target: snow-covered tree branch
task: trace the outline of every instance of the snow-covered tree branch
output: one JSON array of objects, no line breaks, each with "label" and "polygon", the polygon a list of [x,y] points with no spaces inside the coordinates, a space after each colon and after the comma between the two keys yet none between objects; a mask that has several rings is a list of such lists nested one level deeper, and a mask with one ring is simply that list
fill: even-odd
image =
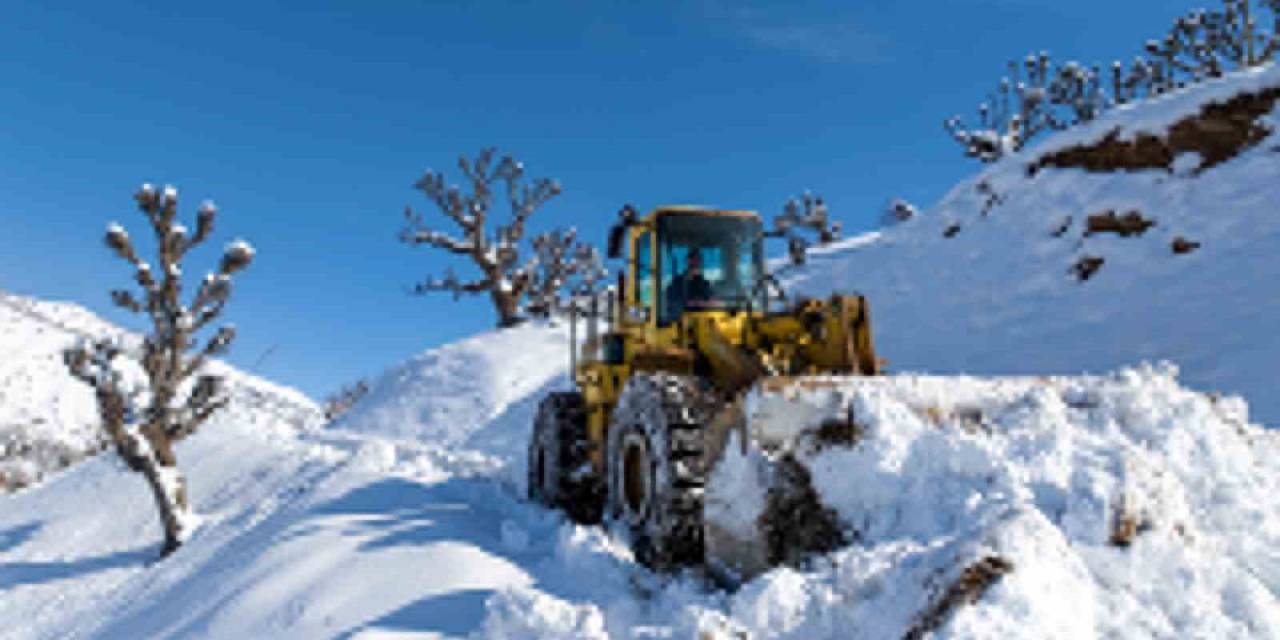
[{"label": "snow-covered tree branch", "polygon": [[[1259,0],[1255,8],[1250,0],[1223,0],[1220,10],[1196,10],[1178,19],[1163,39],[1147,41],[1145,51],[1173,74],[1180,75],[1185,81],[1196,82],[1220,76],[1229,71],[1256,66],[1273,59],[1280,48],[1280,0]],[[1259,17],[1268,10],[1271,14],[1271,26],[1259,25]]]},{"label": "snow-covered tree branch", "polygon": [[[549,179],[538,179],[529,184],[523,182],[524,166],[510,156],[505,156],[495,164],[496,148],[485,148],[473,160],[462,156],[458,166],[469,183],[469,193],[446,183],[442,173],[428,170],[415,185],[459,230],[455,236],[430,228],[420,215],[408,206],[405,211],[406,225],[400,236],[404,243],[430,246],[458,255],[466,256],[480,269],[481,277],[462,281],[451,271],[443,278],[431,278],[415,286],[415,292],[449,291],[455,295],[488,293],[496,309],[499,327],[513,326],[520,321],[521,302],[533,284],[536,258],[521,262],[519,254],[527,220],[537,209],[560,192],[559,183]],[[504,188],[509,214],[508,223],[494,227],[491,234],[487,226],[498,182]]]},{"label": "snow-covered tree branch", "polygon": [[1021,64],[1010,63],[1009,71],[986,101],[979,105],[977,123],[970,127],[957,115],[944,120],[944,127],[965,150],[965,155],[990,163],[1023,148],[1028,141],[1044,131],[1057,130],[1093,119],[1115,104],[1126,103],[1274,60],[1280,51],[1280,0],[1222,0],[1221,10],[1198,9],[1178,19],[1163,38],[1146,41],[1143,54],[1127,65],[1119,61],[1112,63],[1109,93],[1100,69],[1071,61],[1054,68],[1046,52],[1027,56]]},{"label": "snow-covered tree branch", "polygon": [[589,297],[596,294],[607,273],[598,250],[593,246],[577,239],[576,229],[558,229],[535,236],[531,241],[537,263],[533,281],[530,287],[526,309],[533,316],[546,317],[565,308],[562,294],[567,293],[573,297]]},{"label": "snow-covered tree branch", "polygon": [[791,198],[785,204],[782,212],[773,219],[773,230],[768,235],[787,238],[789,255],[793,264],[803,264],[806,251],[811,243],[800,232],[807,230],[814,234],[817,244],[821,245],[833,242],[840,236],[841,224],[830,219],[828,209],[822,198],[806,191],[798,198]]},{"label": "snow-covered tree branch", "polygon": [[195,234],[177,221],[178,191],[169,185],[160,191],[145,183],[135,195],[136,203],[151,225],[156,239],[159,273],[137,254],[130,236],[120,224],[109,225],[104,239],[109,249],[133,266],[139,293],[121,289],[110,292],[113,302],[126,310],[148,316],[152,327],[143,342],[140,357],[125,353],[125,348],[114,340],[87,341],[66,350],[63,358],[72,375],[95,388],[102,425],[115,449],[129,468],[144,475],[152,490],[164,529],[163,555],[178,549],[196,522],[187,497],[186,480],[177,467],[173,444],[194,433],[205,421],[228,403],[219,376],[198,374],[209,358],[225,352],[236,335],[233,326],[221,327],[200,346],[195,334],[220,314],[230,295],[233,275],[249,265],[256,251],[242,239],[228,244],[216,271],[207,273],[189,304],[182,301],[182,260],[186,253],[209,238],[218,209],[209,201],[199,206]]},{"label": "snow-covered tree branch", "polygon": [[906,200],[899,198],[894,198],[887,206],[881,217],[881,225],[887,227],[899,224],[915,218],[919,216],[919,209]]},{"label": "snow-covered tree branch", "polygon": [[966,127],[959,115],[944,120],[944,126],[954,139],[965,148],[966,155],[989,163],[1021,149],[1032,138],[1046,131],[1060,130],[1077,123],[1091,120],[1108,108],[1109,99],[1102,87],[1099,71],[1072,61],[1055,67],[1046,51],[1026,56],[1021,63],[1009,62],[1007,75],[1000,80],[996,90],[978,108],[977,127]]}]

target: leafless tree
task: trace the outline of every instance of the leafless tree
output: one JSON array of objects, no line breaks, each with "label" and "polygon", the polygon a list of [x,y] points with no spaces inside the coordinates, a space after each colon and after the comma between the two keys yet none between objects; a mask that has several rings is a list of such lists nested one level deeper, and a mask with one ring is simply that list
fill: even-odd
[{"label": "leafless tree", "polygon": [[888,205],[881,218],[881,224],[886,227],[902,223],[919,216],[919,212],[917,208],[909,202],[900,198],[894,198]]},{"label": "leafless tree", "polygon": [[1057,67],[1056,74],[1048,86],[1048,102],[1063,112],[1055,116],[1054,128],[1059,128],[1093,120],[1110,107],[1112,98],[1105,92],[1103,76],[1098,66],[1088,67],[1074,61],[1070,61]]},{"label": "leafless tree", "polygon": [[220,315],[230,296],[233,275],[248,266],[256,253],[248,243],[239,240],[227,245],[216,272],[205,275],[189,305],[182,302],[182,260],[189,251],[209,238],[218,209],[207,201],[198,208],[195,234],[177,221],[178,191],[168,186],[159,192],[147,183],[134,195],[138,206],[150,222],[156,238],[159,271],[138,255],[126,230],[115,222],[107,227],[106,246],[133,266],[141,296],[127,290],[113,290],[110,297],[119,307],[151,318],[151,329],[143,341],[140,360],[126,355],[124,346],[115,340],[86,341],[63,352],[70,373],[95,388],[102,425],[114,448],[129,469],[142,474],[150,485],[164,530],[163,555],[176,551],[189,534],[195,523],[188,497],[186,479],[177,467],[173,445],[193,433],[227,402],[221,377],[200,373],[209,358],[226,351],[236,334],[232,325],[222,326],[197,350],[197,334]]},{"label": "leafless tree", "polygon": [[789,255],[793,264],[803,264],[805,254],[811,242],[801,234],[807,230],[815,236],[814,241],[820,245],[828,244],[838,239],[841,229],[840,223],[831,219],[823,198],[806,191],[798,198],[791,198],[785,204],[782,212],[773,219],[773,230],[768,235],[787,238]]},{"label": "leafless tree", "polygon": [[336,391],[325,397],[323,404],[325,419],[331,421],[335,419],[352,408],[355,404],[367,394],[370,388],[368,381],[361,379],[353,383],[344,385]]},{"label": "leafless tree", "polygon": [[603,257],[596,246],[586,243],[578,243],[574,253],[574,260],[577,265],[574,281],[570,285],[570,295],[580,298],[588,298],[602,296],[607,288],[609,272],[605,266]]},{"label": "leafless tree", "polygon": [[[423,244],[469,258],[482,274],[473,280],[460,280],[450,269],[444,278],[431,278],[417,285],[414,292],[448,291],[459,297],[464,294],[488,294],[497,313],[499,327],[509,327],[520,323],[521,303],[533,282],[536,257],[520,261],[520,247],[528,218],[542,205],[560,192],[559,183],[549,179],[537,179],[530,185],[523,184],[524,166],[509,155],[494,164],[495,148],[485,148],[473,161],[464,156],[459,159],[459,167],[470,184],[470,193],[465,193],[456,186],[446,186],[443,174],[430,170],[415,184],[461,232],[457,236],[430,229],[412,208],[405,207],[406,225],[401,234],[401,241],[414,245]],[[499,181],[503,184],[510,211],[509,221],[490,232],[487,225],[494,198],[493,189]]]},{"label": "leafless tree", "polygon": [[546,317],[564,308],[563,293],[575,297],[589,297],[596,294],[606,274],[600,254],[593,245],[579,241],[575,229],[557,229],[534,237],[531,243],[535,252],[537,262],[533,282],[530,287],[526,309],[530,315]]},{"label": "leafless tree", "polygon": [[1090,120],[1106,109],[1106,97],[1099,84],[1097,71],[1071,61],[1055,69],[1047,52],[1025,56],[1021,64],[1010,61],[1007,75],[1001,79],[996,90],[978,108],[978,125],[974,128],[965,127],[959,115],[944,120],[944,126],[956,141],[964,147],[966,155],[987,162],[995,161],[1024,147],[1028,140],[1045,131],[1062,129],[1076,122]]},{"label": "leafless tree", "polygon": [[[944,120],[944,127],[965,150],[966,155],[990,163],[1022,148],[1039,133],[1090,121],[1114,105],[1126,103],[1274,60],[1280,51],[1280,0],[1222,0],[1221,10],[1196,10],[1178,19],[1164,38],[1146,41],[1143,55],[1126,64],[1116,60],[1111,66],[1110,92],[1105,90],[1102,71],[1072,61],[1054,68],[1046,52],[1026,57],[1021,65],[1010,63],[1009,74],[1001,80],[997,90],[979,108],[977,126],[967,127],[958,115]],[[1269,25],[1259,18],[1270,13]]]},{"label": "leafless tree", "polygon": [[[1197,10],[1179,18],[1163,39],[1147,41],[1145,51],[1171,73],[1163,74],[1171,80],[1175,74],[1185,81],[1196,82],[1220,76],[1229,71],[1256,66],[1273,59],[1280,48],[1280,0],[1260,0],[1255,8],[1250,0],[1222,0],[1222,10]],[[1268,28],[1259,26],[1257,19],[1264,9],[1271,11],[1272,25]]]}]

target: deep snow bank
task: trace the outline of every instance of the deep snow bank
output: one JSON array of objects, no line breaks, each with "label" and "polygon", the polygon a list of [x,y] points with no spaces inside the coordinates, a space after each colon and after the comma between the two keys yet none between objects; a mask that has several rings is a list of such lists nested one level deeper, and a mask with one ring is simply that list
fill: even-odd
[{"label": "deep snow bank", "polygon": [[[859,290],[870,298],[879,351],[896,371],[991,374],[1063,374],[1105,371],[1143,361],[1168,360],[1178,363],[1184,380],[1193,387],[1243,394],[1260,421],[1280,426],[1280,396],[1273,388],[1280,369],[1280,165],[1280,114],[1274,111],[1260,121],[1273,135],[1228,161],[1196,174],[1194,157],[1175,160],[1174,170],[1094,172],[1048,167],[1029,177],[1027,164],[1054,150],[1095,141],[1114,129],[1122,139],[1144,132],[1159,134],[1208,102],[1280,85],[1280,68],[1274,65],[1207,83],[1113,111],[1088,126],[1058,134],[961,182],[924,215],[870,237],[860,237],[810,253],[810,266],[789,277],[791,286],[814,296],[837,290]],[[1156,225],[1138,236],[1087,231],[1087,217],[1112,211],[1122,216],[1133,210]],[[1101,267],[1085,282],[1071,271],[1084,258],[1102,258]],[[1201,245],[1190,253],[1176,254],[1171,247],[1178,236]]]},{"label": "deep snow bank", "polygon": [[519,327],[485,333],[437,348],[433,348],[389,369],[374,381],[367,395],[333,423],[335,429],[403,438],[416,438],[449,444],[459,444],[476,435],[511,406],[527,398],[568,370],[567,326],[531,322]]},{"label": "deep snow bank", "polygon": [[[1178,385],[1173,367],[1142,367],[1104,376],[994,379],[908,376],[815,384],[816,390],[759,398],[758,403],[801,402],[830,409],[812,419],[853,417],[860,437],[856,445],[810,443],[796,452],[809,470],[823,503],[837,511],[855,544],[816,562],[809,571],[775,570],[732,597],[723,629],[745,629],[761,637],[899,638],[922,622],[966,569],[993,558],[1008,568],[972,606],[960,606],[941,618],[941,637],[1064,638],[1109,637],[1280,638],[1280,442],[1275,435],[1245,421],[1243,401],[1190,391]],[[759,506],[740,494],[740,472],[715,475],[709,501],[748,511]],[[742,467],[742,454],[730,446],[724,470]]]},{"label": "deep snow bank", "polygon": [[[1012,566],[973,603],[936,615],[941,637],[1277,637],[1279,475],[1276,436],[1246,422],[1243,402],[1185,390],[1166,369],[1141,368],[1099,377],[1021,379],[903,377],[855,381],[824,392],[833,408],[851,402],[864,435],[854,447],[830,447],[804,452],[824,501],[837,510],[857,541],[803,569],[775,569],[730,594],[714,590],[694,576],[658,577],[635,564],[625,546],[599,528],[572,526],[556,514],[523,501],[522,475],[503,472],[521,464],[531,414],[542,387],[521,395],[493,382],[494,368],[451,368],[450,358],[421,358],[412,378],[446,380],[473,393],[490,418],[461,436],[420,423],[414,439],[339,429],[305,429],[236,412],[180,445],[179,456],[204,525],[181,551],[154,565],[159,530],[144,484],[104,455],[34,488],[0,498],[0,627],[15,638],[96,637],[342,637],[608,638],[900,638],[974,564],[996,556]],[[1120,503],[1139,525],[1127,549],[1108,542]],[[530,359],[528,374],[551,385],[562,384],[563,359]],[[519,344],[545,343],[549,355],[564,348],[559,328],[528,327]],[[500,334],[469,340],[468,348],[498,354],[513,346]]]}]

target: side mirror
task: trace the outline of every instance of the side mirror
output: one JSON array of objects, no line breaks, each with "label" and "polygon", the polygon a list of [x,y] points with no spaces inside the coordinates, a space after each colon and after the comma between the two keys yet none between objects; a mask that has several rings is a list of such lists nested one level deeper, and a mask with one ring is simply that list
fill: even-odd
[{"label": "side mirror", "polygon": [[609,259],[617,259],[622,257],[626,229],[638,223],[638,213],[632,205],[626,204],[618,213],[619,220],[610,229],[606,254]]}]

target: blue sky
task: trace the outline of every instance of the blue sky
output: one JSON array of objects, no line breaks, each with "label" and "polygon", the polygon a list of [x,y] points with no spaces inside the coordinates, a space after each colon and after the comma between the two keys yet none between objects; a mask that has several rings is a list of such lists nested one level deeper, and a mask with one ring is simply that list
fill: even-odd
[{"label": "blue sky", "polygon": [[[7,2],[0,26],[0,289],[80,303],[123,325],[139,329],[141,320],[111,307],[106,291],[127,284],[130,272],[100,245],[103,225],[117,219],[139,236],[147,231],[129,196],[142,181],[177,184],[188,219],[201,199],[214,199],[222,208],[215,244],[243,236],[259,247],[259,260],[240,280],[226,315],[242,333],[228,358],[235,364],[317,396],[420,351],[492,326],[487,299],[407,296],[412,283],[451,265],[470,273],[450,256],[397,243],[402,209],[411,203],[447,231],[448,226],[410,186],[427,167],[445,169],[457,180],[456,157],[493,144],[525,161],[529,175],[558,178],[565,190],[530,221],[530,232],[568,225],[599,241],[621,204],[702,203],[775,212],[787,198],[807,188],[821,194],[848,230],[871,228],[887,200],[899,195],[926,207],[975,167],[946,135],[940,121],[956,111],[967,116],[1013,57],[1044,48],[1057,57],[1099,61],[1132,56],[1190,3],[996,0],[871,3],[419,2],[77,3]],[[186,272],[201,273],[216,261],[216,247],[191,254]]]}]

